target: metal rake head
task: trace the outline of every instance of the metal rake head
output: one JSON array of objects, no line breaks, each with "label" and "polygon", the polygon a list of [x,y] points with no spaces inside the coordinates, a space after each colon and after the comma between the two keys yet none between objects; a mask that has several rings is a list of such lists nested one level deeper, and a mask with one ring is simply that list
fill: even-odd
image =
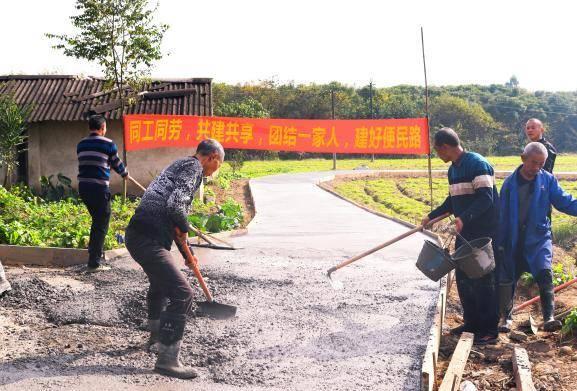
[{"label": "metal rake head", "polygon": [[337,267],[331,267],[331,268],[327,270],[326,277],[329,282],[334,290],[339,290],[343,289],[343,283],[340,281],[332,278],[331,274],[338,269],[335,268]]}]

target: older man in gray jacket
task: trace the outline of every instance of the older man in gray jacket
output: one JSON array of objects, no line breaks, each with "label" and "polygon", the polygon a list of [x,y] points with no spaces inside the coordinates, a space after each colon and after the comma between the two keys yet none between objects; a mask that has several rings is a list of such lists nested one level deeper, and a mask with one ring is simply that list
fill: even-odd
[{"label": "older man in gray jacket", "polygon": [[[126,246],[134,260],[141,266],[148,277],[150,285],[147,297],[149,325],[151,333],[150,346],[158,344],[159,354],[155,367],[156,372],[166,375],[186,379],[196,377],[198,373],[192,368],[183,366],[178,358],[186,322],[186,317],[192,308],[192,288],[175,263],[170,252],[173,241],[184,244],[188,235],[189,225],[187,218],[194,194],[201,184],[203,176],[209,176],[219,168],[224,159],[224,149],[218,141],[211,139],[205,139],[199,144],[195,155],[177,160],[163,170],[147,189],[126,230]],[[192,262],[197,262],[195,256]]]}]

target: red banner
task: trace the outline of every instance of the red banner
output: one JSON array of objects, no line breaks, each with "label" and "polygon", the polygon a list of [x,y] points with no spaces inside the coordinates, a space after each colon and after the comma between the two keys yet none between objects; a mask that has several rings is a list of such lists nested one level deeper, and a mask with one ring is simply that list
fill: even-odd
[{"label": "red banner", "polygon": [[220,141],[225,148],[312,152],[319,152],[387,154],[428,154],[429,150],[427,118],[360,120],[312,120],[290,119],[267,119],[162,115],[125,115],[124,120],[125,143],[127,151],[132,151],[163,147],[193,147],[206,138],[212,138]]}]

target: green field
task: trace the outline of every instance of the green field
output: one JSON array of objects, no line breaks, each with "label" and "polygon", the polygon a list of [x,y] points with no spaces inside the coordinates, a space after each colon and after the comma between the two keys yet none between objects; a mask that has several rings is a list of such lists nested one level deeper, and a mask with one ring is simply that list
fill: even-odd
[{"label": "green field", "polygon": [[[246,161],[239,172],[242,176],[251,178],[274,174],[319,171],[327,171],[332,169],[332,159],[305,159],[303,160],[277,160],[255,161]],[[337,159],[337,169],[352,169],[364,165],[372,169],[407,170],[427,170],[427,158],[403,159],[394,159],[390,158],[384,159],[378,158],[373,162],[368,159]],[[487,158],[497,171],[510,171],[517,167],[520,163],[520,157],[514,156],[499,157],[495,156]],[[577,171],[577,154],[557,156],[555,171],[559,172],[564,171]],[[432,168],[444,170],[448,168],[449,164],[445,164],[438,157],[432,160]],[[223,173],[231,170],[229,165],[226,162],[222,169]]]},{"label": "green field", "polygon": [[[430,211],[430,206],[428,186],[428,178],[388,178],[365,180],[354,180],[335,184],[335,190],[345,197],[379,212],[413,223],[419,223],[422,217]],[[568,245],[577,234],[577,218],[560,213],[554,210],[552,217],[554,238],[557,243],[563,246]],[[447,178],[433,178],[433,205],[437,206],[444,201],[448,194]],[[567,191],[577,197],[577,181],[561,180],[561,186]],[[497,183],[498,189],[502,186],[503,180],[498,178]]]}]

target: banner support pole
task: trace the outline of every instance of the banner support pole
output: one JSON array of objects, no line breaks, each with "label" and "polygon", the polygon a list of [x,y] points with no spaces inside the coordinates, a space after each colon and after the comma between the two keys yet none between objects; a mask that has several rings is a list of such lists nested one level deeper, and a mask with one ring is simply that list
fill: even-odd
[{"label": "banner support pole", "polygon": [[[331,90],[331,102],[332,116],[331,116],[334,121],[335,118],[335,101],[334,90]],[[337,169],[336,160],[336,152],[334,152],[333,155],[333,168],[331,169],[335,170]]]},{"label": "banner support pole", "polygon": [[422,49],[423,65],[425,85],[425,109],[427,124],[427,136],[429,141],[428,162],[429,189],[430,193],[430,210],[433,211],[433,195],[432,174],[431,151],[431,147],[429,119],[429,110],[428,99],[429,101],[428,86],[427,75],[425,54],[424,41],[424,37],[423,28],[421,25],[421,39]]}]

